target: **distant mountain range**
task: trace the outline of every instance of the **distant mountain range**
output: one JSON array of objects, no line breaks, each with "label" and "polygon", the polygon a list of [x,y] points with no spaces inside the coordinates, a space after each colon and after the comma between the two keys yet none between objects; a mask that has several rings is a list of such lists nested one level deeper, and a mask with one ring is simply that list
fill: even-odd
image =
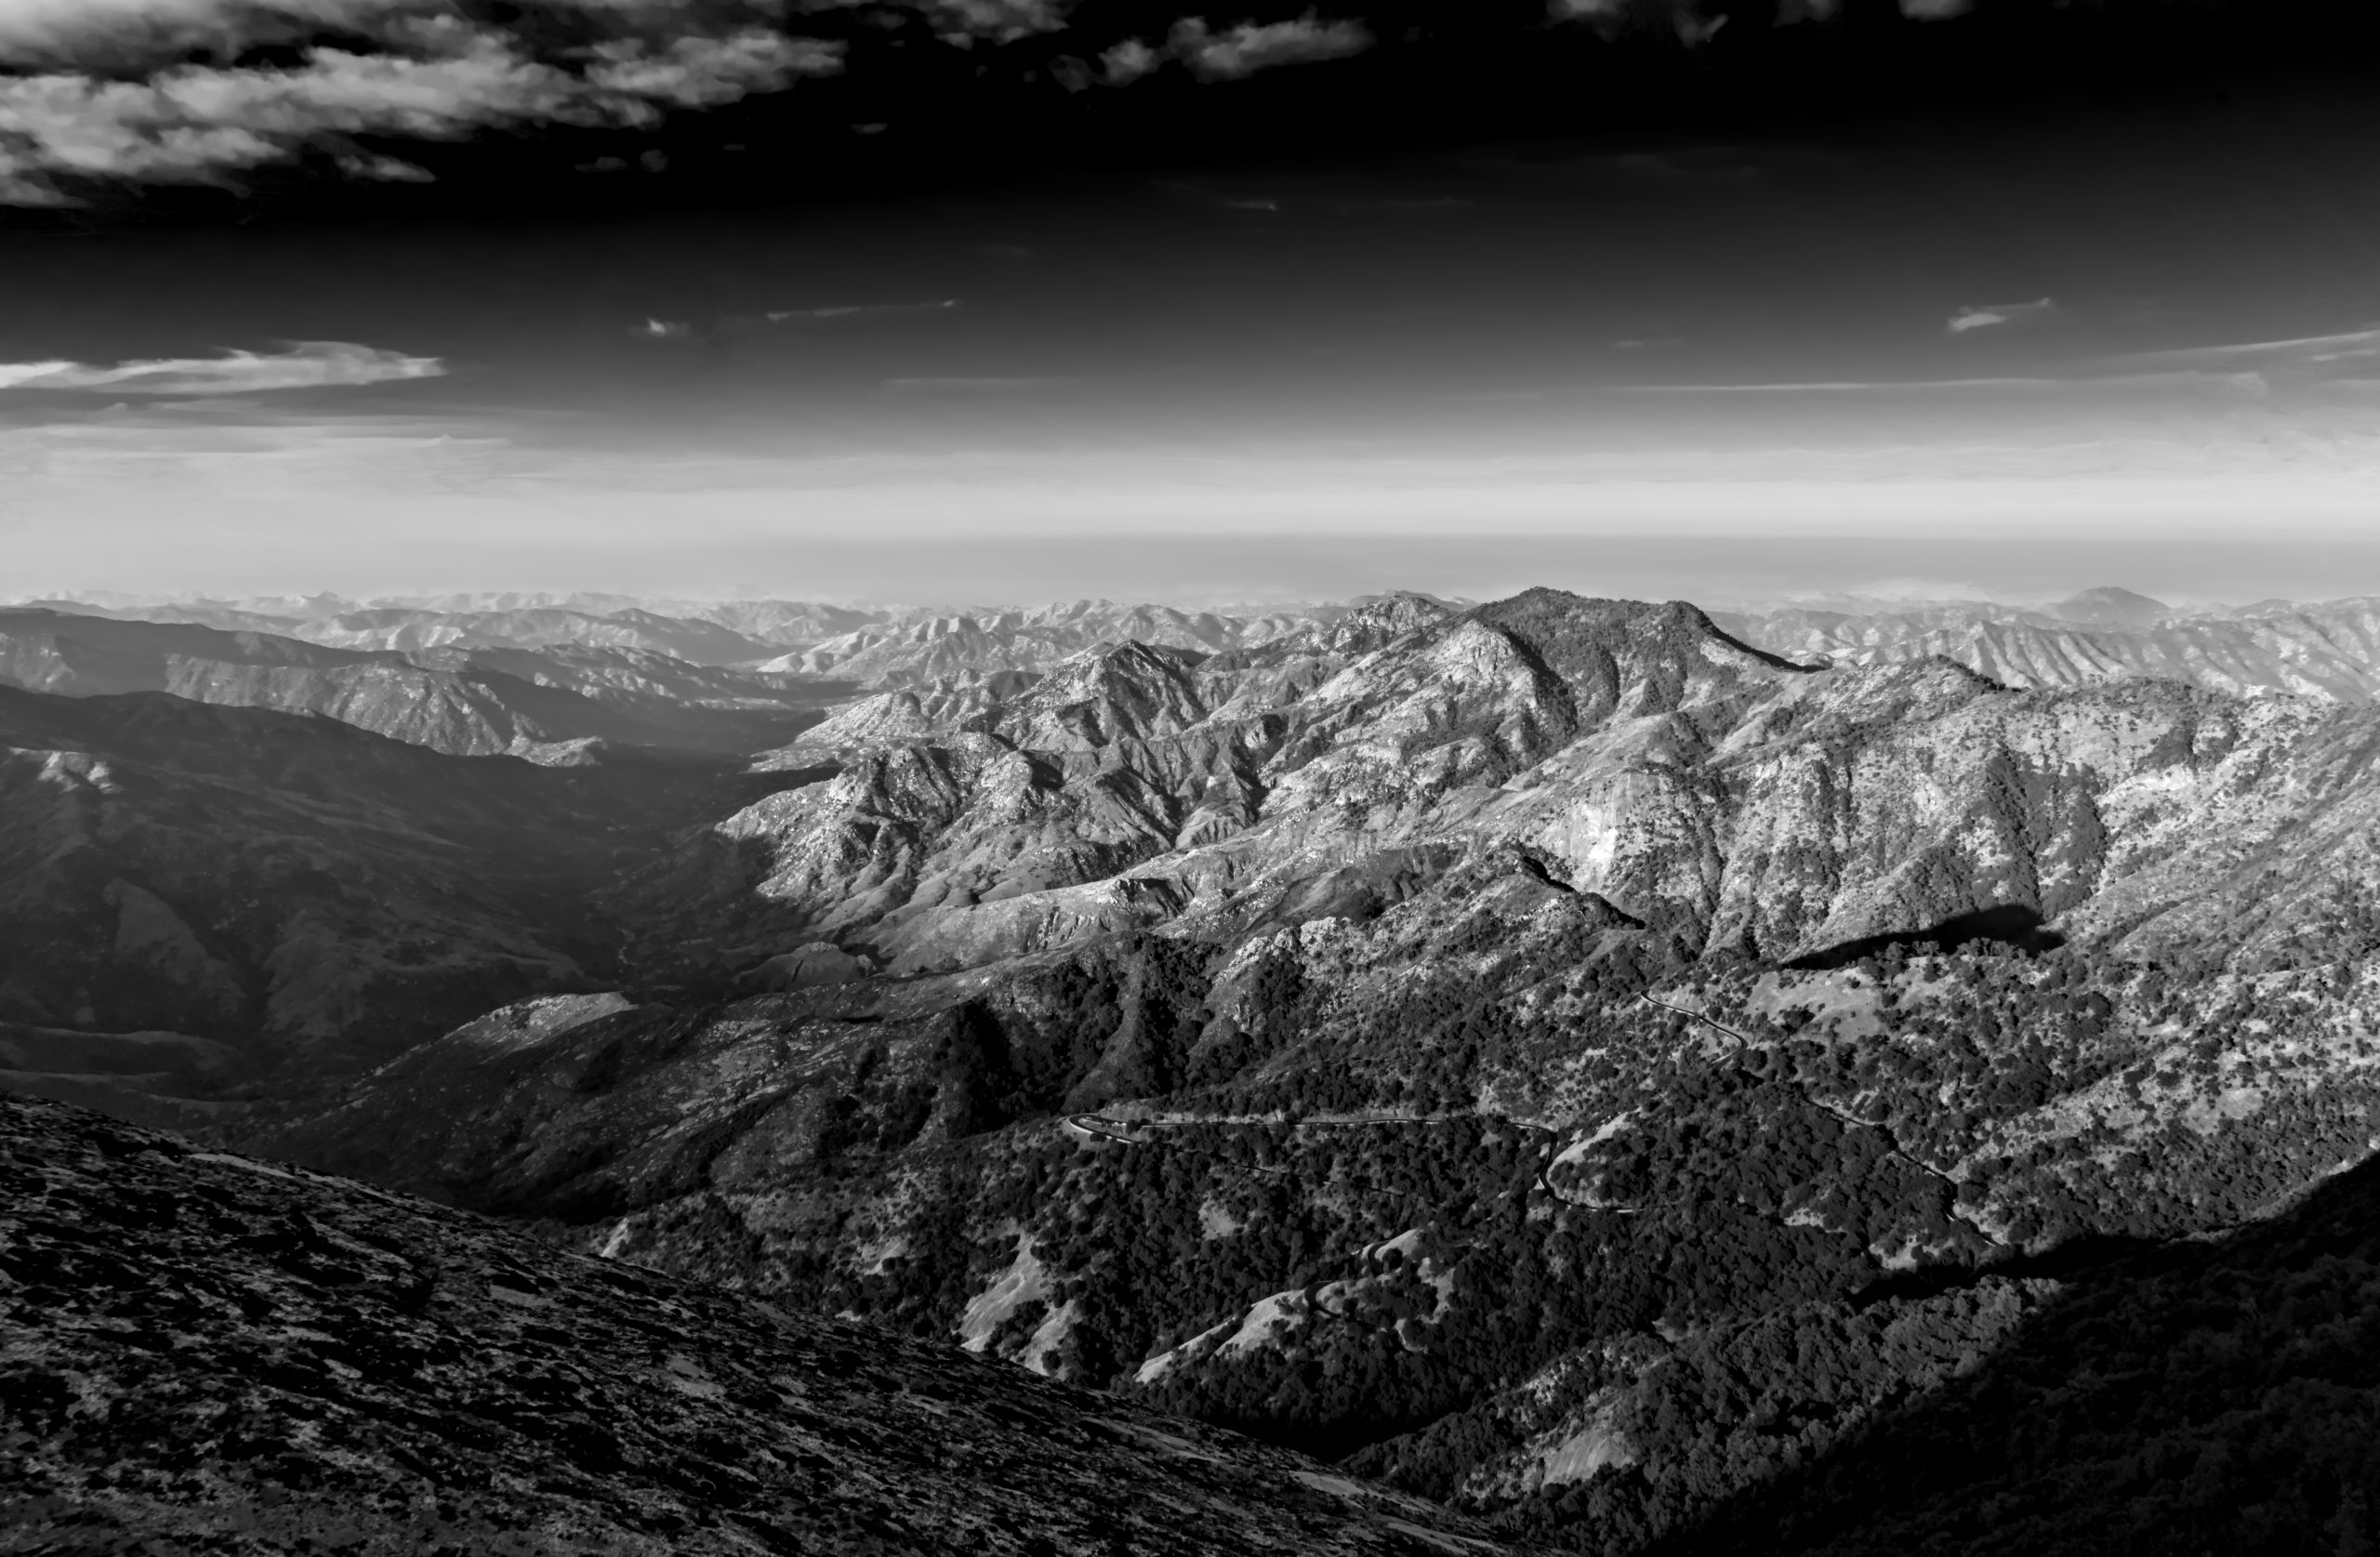
[{"label": "distant mountain range", "polygon": [[1770,651],[1808,659],[1865,666],[1905,663],[1931,656],[1946,658],[2012,687],[2076,687],[2122,680],[2159,678],[2239,696],[2281,692],[2365,702],[2380,693],[2380,599],[2347,600],[2307,605],[2271,601],[2234,611],[2191,614],[2125,591],[2103,588],[2035,611],[1977,601],[1852,613],[1797,609],[1713,617],[1730,631]]},{"label": "distant mountain range", "polygon": [[[918,688],[968,672],[1040,671],[1096,644],[1135,641],[1210,653],[1327,640],[1333,624],[1370,602],[1189,611],[1156,604],[1084,600],[1038,607],[868,607],[768,600],[719,602],[634,599],[623,596],[488,593],[357,602],[332,596],[112,603],[46,600],[25,603],[69,614],[192,625],[355,650],[407,653],[614,651],[717,669],[736,666],[742,696],[777,678],[826,679],[870,689]],[[2306,603],[2268,600],[2237,607],[2184,609],[2111,586],[2035,607],[1975,600],[1902,602],[1854,600],[1713,613],[1713,621],[1747,643],[1793,658],[1873,666],[1940,655],[2013,687],[2069,687],[2143,678],[2166,679],[2238,695],[2279,691],[2365,701],[2380,691],[2380,599]]]},{"label": "distant mountain range", "polygon": [[[887,621],[722,666],[642,644],[555,636],[575,620],[658,634],[646,616],[540,602],[447,601],[539,641],[352,649],[277,633],[20,609],[0,622],[14,689],[0,691],[1,1082],[531,1226],[561,1247],[927,1339],[1320,1457],[1514,1539],[1612,1553],[1755,1545],[1767,1509],[1802,1550],[1884,1550],[1990,1525],[1981,1507],[2082,1510],[2008,1550],[2155,1550],[2203,1526],[2219,1548],[2337,1546],[2372,1380],[2353,1328],[2380,1102],[2380,724],[2358,601],[2182,615],[2114,589],[2026,612],[1970,604],[1732,614],[1540,589],[1474,606],[1410,594],[1245,616],[1101,604]],[[1971,1471],[1869,1524],[1837,1466],[1890,1465],[1902,1431],[1959,1449]],[[2206,1484],[2187,1520],[2088,1427],[2110,1412]],[[2073,1357],[2182,1370],[2119,1399],[2044,1384]],[[2071,1434],[2087,1486],[2012,1448],[2011,1403]],[[2291,1320],[2223,1319],[2225,1340],[2186,1341],[2183,1318],[2245,1283]],[[1995,676],[1925,645],[1955,642],[2038,667]],[[2287,1326],[2323,1336],[2289,1388]]]}]

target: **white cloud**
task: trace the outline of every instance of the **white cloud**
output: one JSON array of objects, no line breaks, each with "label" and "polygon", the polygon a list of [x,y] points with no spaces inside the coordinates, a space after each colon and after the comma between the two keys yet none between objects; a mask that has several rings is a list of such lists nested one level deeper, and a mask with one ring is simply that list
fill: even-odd
[{"label": "white cloud", "polygon": [[926,0],[925,7],[946,26],[969,36],[980,36],[1004,42],[1034,34],[1057,31],[1064,28],[1070,0]]},{"label": "white cloud", "polygon": [[1100,57],[1107,86],[1121,86],[1147,74],[1157,68],[1164,58],[1159,50],[1139,39],[1130,39],[1104,51]]},{"label": "white cloud", "polygon": [[342,342],[298,342],[277,353],[233,351],[217,358],[140,360],[104,366],[63,361],[0,364],[0,389],[177,396],[245,394],[267,390],[359,386],[443,376],[443,362]]},{"label": "white cloud", "polygon": [[1176,23],[1170,39],[1170,50],[1202,79],[1235,79],[1272,67],[1342,58],[1364,51],[1373,40],[1359,22],[1348,20],[1321,21],[1310,13],[1295,20],[1266,24],[1241,23],[1219,33],[1210,32],[1203,19],[1192,18]]},{"label": "white cloud", "polygon": [[[219,184],[236,173],[323,150],[352,178],[418,179],[426,175],[405,162],[359,152],[350,138],[368,135],[454,139],[488,127],[523,123],[631,127],[653,123],[669,109],[711,107],[840,68],[840,46],[753,26],[721,35],[679,34],[656,42],[630,35],[597,44],[562,64],[530,57],[508,36],[474,30],[450,18],[409,18],[415,52],[364,54],[332,48],[310,49],[301,64],[279,69],[232,69],[185,63],[138,79],[60,70],[0,78],[0,204],[53,205],[69,202],[81,179]],[[0,43],[58,33],[52,0],[0,0]],[[203,14],[237,19],[237,7],[172,0],[146,8],[132,0],[103,0],[103,8],[124,17],[152,10],[163,22],[194,26]],[[302,9],[385,16],[400,7],[362,0],[341,6],[320,0]],[[578,7],[628,12],[631,0],[575,0]]]},{"label": "white cloud", "polygon": [[600,115],[632,111],[629,105],[641,103],[688,108],[719,106],[760,91],[774,90],[799,75],[825,73],[840,67],[840,46],[754,28],[721,37],[679,37],[657,48],[635,38],[600,46],[583,78],[590,91],[587,108]]},{"label": "white cloud", "polygon": [[[1706,15],[1702,0],[1548,0],[1547,13],[1556,22],[1585,22],[1607,38],[1617,37],[1622,30],[1648,29],[1664,25],[1685,46],[1695,48],[1710,41],[1728,21],[1727,14]],[[1778,17],[1779,22],[1793,19],[1781,7]]]},{"label": "white cloud", "polygon": [[[483,31],[460,17],[453,0],[0,0],[0,62],[91,68],[169,64],[201,48],[226,55],[255,45],[299,41],[327,30],[355,34],[393,47],[436,51],[442,41],[469,41]],[[622,36],[710,33],[778,17],[785,7],[781,0],[528,0],[525,11],[570,15]]]},{"label": "white cloud", "polygon": [[1950,318],[1946,327],[1950,334],[1964,334],[1981,329],[2035,323],[2056,311],[2056,306],[2053,298],[2043,297],[2033,301],[1964,308]]},{"label": "white cloud", "polygon": [[417,0],[0,0],[0,59],[20,63],[94,62],[98,59],[169,59],[201,46],[230,47],[278,39],[307,27],[374,28],[394,16],[429,9]]}]

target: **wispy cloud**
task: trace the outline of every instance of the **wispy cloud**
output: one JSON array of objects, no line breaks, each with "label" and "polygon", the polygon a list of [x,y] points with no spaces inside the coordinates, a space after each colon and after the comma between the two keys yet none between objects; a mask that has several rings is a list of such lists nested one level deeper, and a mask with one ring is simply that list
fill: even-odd
[{"label": "wispy cloud", "polygon": [[[389,46],[387,53],[311,47],[293,64],[254,69],[180,62],[143,75],[66,67],[0,78],[0,205],[72,205],[90,182],[221,183],[242,172],[318,152],[333,158],[351,178],[422,178],[418,167],[357,148],[357,136],[453,139],[495,127],[529,123],[618,127],[652,125],[669,110],[711,108],[840,68],[840,46],[752,25],[717,33],[685,31],[692,14],[663,0],[576,0],[576,8],[600,13],[622,33],[543,59],[514,36],[392,0],[318,0],[244,7],[181,0],[144,7],[133,0],[100,0],[98,7],[137,33],[140,21],[190,47],[207,24],[231,31],[255,15],[354,25]],[[47,59],[61,53],[124,51],[123,34],[98,33],[50,0],[0,0],[0,58]],[[641,10],[671,10],[677,26],[648,34],[631,30]]]},{"label": "wispy cloud", "polygon": [[0,363],[0,390],[10,389],[173,396],[240,395],[270,390],[360,386],[443,376],[443,361],[341,342],[300,342],[274,354],[235,350],[215,358],[139,360],[101,366],[67,361]]},{"label": "wispy cloud", "polygon": [[1277,66],[1338,59],[1362,52],[1372,45],[1370,33],[1357,21],[1339,20],[1320,20],[1312,12],[1297,20],[1273,23],[1241,23],[1222,32],[1211,32],[1204,19],[1191,18],[1176,23],[1170,36],[1170,51],[1202,80],[1235,79]]},{"label": "wispy cloud", "polygon": [[1963,308],[1948,321],[1946,329],[1951,335],[1966,334],[1978,330],[2038,323],[2055,313],[2057,306],[2052,298],[2046,297],[2029,302],[1993,304]]},{"label": "wispy cloud", "polygon": [[1657,395],[1827,394],[1892,393],[1911,391],[2069,388],[2069,381],[2045,377],[2006,376],[1907,380],[1831,380],[1633,385],[1620,387],[1628,392]]},{"label": "wispy cloud", "polygon": [[897,394],[995,394],[1033,391],[1059,387],[1067,381],[1054,376],[927,376],[887,378],[881,382],[885,391]]},{"label": "wispy cloud", "polygon": [[2380,327],[2316,336],[2184,348],[2133,353],[2108,360],[2110,363],[2129,366],[2216,371],[2302,367],[2320,370],[2380,362]]},{"label": "wispy cloud", "polygon": [[676,340],[779,328],[891,317],[932,315],[957,310],[961,306],[958,297],[911,303],[837,305],[722,316],[707,323],[650,318],[632,327],[629,333],[640,338],[654,340]]},{"label": "wispy cloud", "polygon": [[954,310],[961,306],[958,298],[945,298],[917,303],[843,305],[769,311],[758,317],[771,323],[778,323],[900,315],[929,314]]},{"label": "wispy cloud", "polygon": [[1069,0],[923,0],[922,7],[946,27],[1001,43],[1061,30],[1066,25]]}]

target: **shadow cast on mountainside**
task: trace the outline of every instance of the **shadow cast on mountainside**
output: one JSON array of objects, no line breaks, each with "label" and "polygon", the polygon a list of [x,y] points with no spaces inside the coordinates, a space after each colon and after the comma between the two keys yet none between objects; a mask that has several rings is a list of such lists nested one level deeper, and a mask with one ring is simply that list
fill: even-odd
[{"label": "shadow cast on mountainside", "polygon": [[1786,960],[1781,966],[1793,970],[1834,970],[1892,948],[1950,952],[1973,946],[1998,945],[2033,956],[2065,945],[2065,934],[2047,927],[2040,912],[2030,907],[2008,904],[1954,916],[1924,930],[1885,933],[1858,938]]},{"label": "shadow cast on mountainside", "polygon": [[2121,1234],[2085,1234],[2065,1239],[2048,1249],[2030,1253],[2004,1253],[1974,1264],[1945,1262],[1887,1273],[1857,1290],[1849,1299],[1854,1308],[1868,1309],[1890,1300],[1916,1300],[1975,1287],[1988,1279],[2014,1280],[2043,1279],[2069,1282],[2087,1280],[2126,1260],[2135,1259],[2167,1247],[2154,1239]]},{"label": "shadow cast on mountainside", "polygon": [[2293,1553],[2368,1551],[2380,1517],[2380,1159],[2324,1181],[2281,1215],[2208,1242],[2169,1242],[2095,1260],[2065,1277],[2071,1285],[2003,1347],[1937,1393],[1877,1416],[1840,1448],[1734,1497],[1646,1550],[1654,1557],[1824,1552],[1851,1557],[1922,1552],[1947,1557],[2102,1557],[2112,1552]]}]

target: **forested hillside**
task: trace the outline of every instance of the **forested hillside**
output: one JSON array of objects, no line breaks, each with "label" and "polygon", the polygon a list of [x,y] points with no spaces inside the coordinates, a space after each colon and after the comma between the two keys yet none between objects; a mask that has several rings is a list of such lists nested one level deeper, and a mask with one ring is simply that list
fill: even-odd
[{"label": "forested hillside", "polygon": [[[1674,1536],[1939,1392],[1975,1378],[2084,1295],[2120,1290],[2133,1253],[2253,1226],[2380,1136],[2380,1054],[2367,1038],[2380,986],[2331,967],[2192,983],[2077,949],[1976,941],[1950,954],[1896,945],[1832,970],[1693,969],[1611,912],[1530,943],[1525,919],[1447,924],[1424,970],[1371,991],[1328,960],[1345,921],[1313,920],[1223,966],[1162,937],[1115,940],[983,982],[840,986],[703,1007],[555,1005],[490,1018],[397,1062],[335,1114],[281,1127],[271,1149],[520,1216],[580,1247],[934,1337],[1341,1460],[1350,1470],[1583,1550],[1624,1550]],[[1559,893],[1518,867],[1474,885],[1474,899]],[[1419,933],[1421,901],[1371,920],[1374,934]],[[1590,934],[1629,949],[1577,969]],[[1719,1019],[1743,1040],[1643,996]]]}]

